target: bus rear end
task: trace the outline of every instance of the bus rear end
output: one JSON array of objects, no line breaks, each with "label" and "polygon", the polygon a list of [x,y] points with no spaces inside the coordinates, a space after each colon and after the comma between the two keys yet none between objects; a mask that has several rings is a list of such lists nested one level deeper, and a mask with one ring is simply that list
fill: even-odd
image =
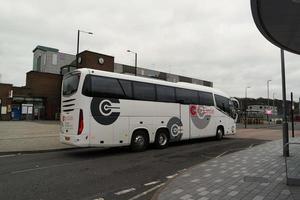
[{"label": "bus rear end", "polygon": [[82,84],[84,76],[82,72],[78,71],[74,71],[74,72],[66,74],[63,79],[62,86],[61,116],[60,121],[61,121],[60,140],[63,143],[83,147],[89,146],[88,129],[87,123],[88,119],[87,120],[88,114],[84,112],[81,91]]}]

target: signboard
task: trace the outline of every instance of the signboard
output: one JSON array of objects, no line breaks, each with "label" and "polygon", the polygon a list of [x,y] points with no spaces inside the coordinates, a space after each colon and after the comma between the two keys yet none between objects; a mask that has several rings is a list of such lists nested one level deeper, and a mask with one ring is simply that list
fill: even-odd
[{"label": "signboard", "polygon": [[22,114],[32,114],[33,104],[22,104]]},{"label": "signboard", "polygon": [[33,109],[32,108],[34,107],[30,106],[32,107],[26,107],[28,108],[27,111],[28,114],[32,114]]},{"label": "signboard", "polygon": [[266,109],[265,112],[266,115],[272,115],[272,110],[270,110]]},{"label": "signboard", "polygon": [[252,15],[254,19],[256,25],[259,30],[265,38],[278,47],[282,49],[293,53],[300,54],[300,29],[298,28],[300,23],[300,0],[251,0],[251,7]]},{"label": "signboard", "polygon": [[22,114],[27,114],[27,106],[22,106]]},{"label": "signboard", "polygon": [[2,106],[1,109],[1,114],[7,114],[7,107],[6,106]]}]

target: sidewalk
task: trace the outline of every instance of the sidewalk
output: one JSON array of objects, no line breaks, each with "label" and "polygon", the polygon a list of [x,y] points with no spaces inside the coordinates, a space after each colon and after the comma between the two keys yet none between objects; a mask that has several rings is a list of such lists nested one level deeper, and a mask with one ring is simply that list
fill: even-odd
[{"label": "sidewalk", "polygon": [[[282,139],[277,141],[269,142],[249,149],[223,156],[217,157],[205,163],[192,167],[174,179],[154,197],[154,199],[163,200],[210,200],[238,200],[242,199],[249,200],[300,200],[300,186],[286,186],[286,179],[285,162],[282,153]],[[289,172],[293,171],[297,171],[296,178],[300,178],[299,167],[300,169],[300,145],[295,145],[290,147],[290,151],[291,155],[288,159],[288,164]],[[300,142],[300,137],[291,139],[290,142]]]},{"label": "sidewalk", "polygon": [[59,142],[59,121],[0,121],[0,153],[17,152],[43,151],[63,149],[72,148],[72,146],[64,145]]}]

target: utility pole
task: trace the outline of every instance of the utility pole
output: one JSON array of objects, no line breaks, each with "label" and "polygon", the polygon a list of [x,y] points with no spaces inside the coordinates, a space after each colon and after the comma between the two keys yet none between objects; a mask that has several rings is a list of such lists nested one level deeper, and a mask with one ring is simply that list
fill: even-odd
[{"label": "utility pole", "polygon": [[244,104],[245,110],[245,119],[244,126],[246,130],[247,127],[247,89],[251,87],[249,86],[248,85],[245,89],[245,106]]},{"label": "utility pole", "polygon": [[281,49],[281,65],[282,83],[282,92],[283,102],[282,106],[283,114],[283,156],[285,157],[289,157],[289,148],[288,141],[289,143],[288,132],[288,128],[287,115],[287,111],[286,94],[286,88],[285,71],[285,64],[284,55],[284,51],[285,50]]},{"label": "utility pole", "polygon": [[[267,80],[267,111],[269,111],[269,82],[273,81],[271,80]],[[267,112],[266,115],[267,113],[267,119],[269,125],[270,123],[269,115]]]},{"label": "utility pole", "polygon": [[135,55],[135,76],[137,76],[137,52],[131,51],[132,50],[127,50],[127,52],[132,53]]},{"label": "utility pole", "polygon": [[291,116],[292,130],[292,137],[294,138],[295,137],[294,134],[294,105],[293,96],[293,92],[291,92]]}]

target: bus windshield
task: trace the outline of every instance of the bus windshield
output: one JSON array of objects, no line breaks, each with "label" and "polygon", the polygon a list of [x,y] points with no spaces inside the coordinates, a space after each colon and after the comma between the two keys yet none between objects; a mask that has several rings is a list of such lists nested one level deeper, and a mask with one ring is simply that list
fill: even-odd
[{"label": "bus windshield", "polygon": [[64,77],[63,82],[63,93],[64,97],[66,95],[71,95],[75,93],[77,91],[80,77],[80,74],[78,73],[76,74],[66,75],[68,76]]}]

